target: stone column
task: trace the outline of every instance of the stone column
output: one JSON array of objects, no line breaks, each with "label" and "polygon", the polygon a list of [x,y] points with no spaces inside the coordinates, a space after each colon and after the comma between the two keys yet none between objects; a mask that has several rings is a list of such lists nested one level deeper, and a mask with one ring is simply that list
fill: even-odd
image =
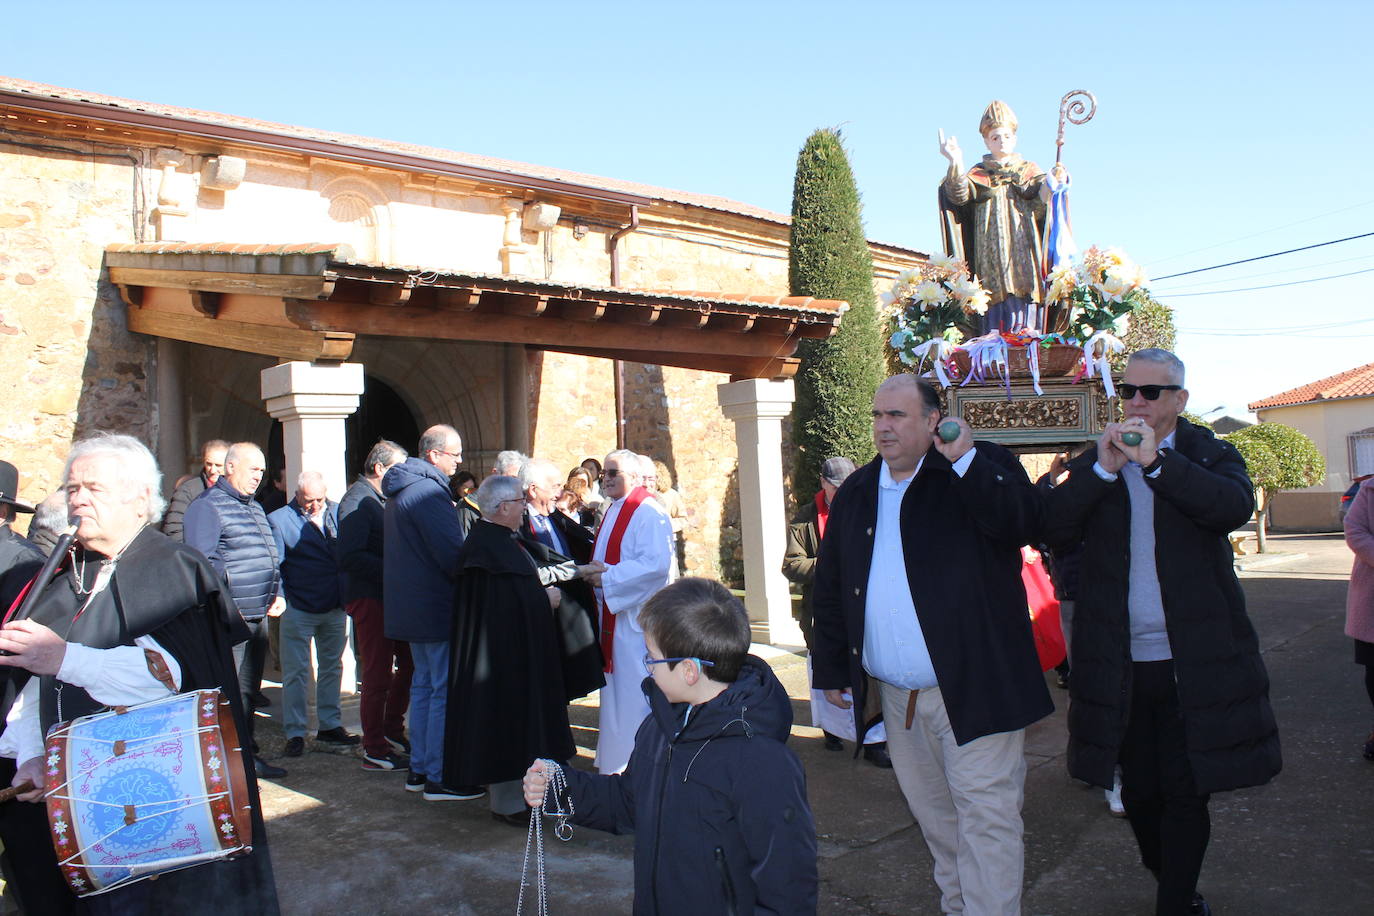
[{"label": "stone column", "polygon": [[346,442],[345,419],[356,411],[364,385],[363,364],[351,363],[330,365],[291,361],[261,371],[261,390],[269,415],[283,423],[283,442],[286,465],[286,483],[288,495],[294,494],[296,480],[303,470],[319,471],[326,479],[329,498],[336,501],[341,499],[351,480],[346,463]]},{"label": "stone column", "polygon": [[160,336],[156,341],[157,354],[156,371],[157,459],[163,474],[164,496],[170,497],[177,479],[188,471],[190,452],[198,445],[189,442],[187,427],[187,394],[183,386],[185,375],[183,358],[185,343]]},{"label": "stone column", "polygon": [[741,524],[746,586],[746,605],[751,621],[767,623],[770,644],[802,645],[801,631],[792,615],[788,583],[781,571],[786,545],[786,518],[784,505],[781,420],[790,414],[795,397],[794,386],[791,380],[748,379],[718,385],[718,401],[725,416],[735,422],[741,511]]},{"label": "stone column", "polygon": [[[286,465],[285,481],[288,497],[293,497],[298,476],[304,470],[319,471],[326,480],[328,497],[336,502],[341,499],[351,479],[346,466],[346,418],[356,411],[364,388],[364,368],[362,364],[348,363],[331,365],[292,361],[261,370],[261,390],[269,415],[283,423],[283,442]],[[341,692],[348,695],[356,692],[357,672],[351,645],[352,622],[350,618],[347,622],[349,637],[343,654]],[[313,697],[317,660],[312,650],[312,676],[308,689]]]}]

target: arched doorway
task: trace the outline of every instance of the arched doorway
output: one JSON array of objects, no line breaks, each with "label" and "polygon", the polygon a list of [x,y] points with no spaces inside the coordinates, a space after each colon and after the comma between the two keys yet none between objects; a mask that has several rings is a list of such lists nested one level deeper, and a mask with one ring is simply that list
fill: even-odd
[{"label": "arched doorway", "polygon": [[365,378],[365,387],[357,410],[346,422],[347,447],[346,462],[350,475],[358,473],[367,454],[378,439],[385,438],[397,443],[413,456],[419,437],[419,428],[411,408],[391,386],[374,375],[368,374]]}]

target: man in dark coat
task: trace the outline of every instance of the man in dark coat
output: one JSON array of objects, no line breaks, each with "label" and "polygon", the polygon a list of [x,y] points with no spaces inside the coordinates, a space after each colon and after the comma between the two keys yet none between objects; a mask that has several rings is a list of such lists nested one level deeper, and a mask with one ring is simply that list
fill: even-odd
[{"label": "man in dark coat", "polygon": [[[113,705],[131,705],[187,691],[218,688],[229,704],[238,734],[246,732],[245,708],[240,699],[230,644],[247,636],[242,621],[218,573],[198,552],[170,540],[153,528],[161,512],[160,475],[150,452],[135,439],[105,434],[74,444],[65,480],[71,513],[79,523],[76,547],[43,590],[29,618],[8,623],[0,632],[0,664],[30,673],[23,687],[24,704],[13,714],[2,751],[20,761],[14,784],[46,782],[43,734],[57,722],[95,713]],[[277,899],[251,754],[245,746],[240,757],[252,819],[251,853],[235,859],[210,862],[82,900],[81,910],[92,913],[277,913]],[[42,788],[20,794],[19,801],[40,802]],[[50,844],[46,831],[28,842]]]},{"label": "man in dark coat", "polygon": [[223,475],[226,455],[231,444],[221,438],[205,441],[201,449],[201,471],[180,482],[174,489],[161,525],[163,533],[178,541],[184,541],[184,515],[190,504]]},{"label": "man in dark coat", "polygon": [[491,475],[474,494],[484,516],[472,527],[459,555],[460,574],[455,593],[444,756],[445,782],[451,786],[488,784],[492,816],[499,821],[524,827],[529,822],[520,781],[532,758],[549,758],[564,762],[576,754],[569,724],[557,636],[551,611],[562,598],[558,588],[542,586],[535,561],[517,538],[526,501],[518,478]]},{"label": "man in dark coat", "polygon": [[[42,837],[47,829],[46,813],[40,806],[0,803],[0,840],[3,844],[4,877],[8,885],[13,888],[22,911],[27,914],[67,913],[71,911],[73,899],[58,871],[51,842],[32,842],[34,837]],[[0,616],[17,603],[22,593],[43,566],[44,554],[39,548],[11,529],[17,513],[34,513],[34,507],[18,499],[18,469],[8,461],[0,461]],[[22,671],[3,667],[0,671],[0,694],[3,698],[3,710],[7,712],[26,677]],[[16,760],[0,756],[0,785],[9,785],[15,774]],[[0,733],[5,729],[0,717]]]},{"label": "man in dark coat", "polygon": [[1243,459],[1233,446],[1178,417],[1187,403],[1183,364],[1169,351],[1150,349],[1135,352],[1126,366],[1120,390],[1126,421],[1109,425],[1094,448],[1070,463],[1070,477],[1048,493],[1047,540],[1053,548],[1082,545],[1081,572],[1072,627],[1068,766],[1072,776],[1107,788],[1118,762],[1122,770],[1122,799],[1146,866],[1158,876],[1157,914],[1209,913],[1195,888],[1209,837],[1208,794],[1264,783],[1282,766],[1276,724],[1268,698],[1268,678],[1234,569],[1227,534],[1250,519],[1254,493]]},{"label": "man in dark coat", "polygon": [[461,436],[449,425],[436,425],[423,432],[418,445],[419,457],[411,457],[387,470],[381,485],[386,499],[383,518],[384,546],[384,613],[386,638],[409,642],[413,663],[410,700],[410,768],[405,786],[407,791],[422,792],[425,800],[442,801],[478,798],[483,793],[479,786],[447,787],[442,783],[445,711],[447,698],[454,584],[463,537],[447,483],[462,459]]},{"label": "man in dark coat", "polygon": [[1019,914],[1023,869],[1024,728],[1053,710],[1036,652],[1021,574],[1021,546],[1038,535],[1044,502],[1015,457],[995,443],[974,442],[968,425],[958,418],[944,421],[959,428],[953,442],[935,438],[940,419],[938,396],[928,383],[908,374],[886,379],[873,398],[874,438],[880,457],[852,473],[834,497],[818,561],[814,589],[813,682],[836,707],[849,708],[851,690],[857,732],[864,727],[866,706],[881,704],[891,760],[902,791],[932,853],[944,913]]},{"label": "man in dark coat", "polygon": [[374,445],[365,460],[363,472],[348,490],[339,505],[339,565],[344,574],[343,596],[346,611],[353,621],[358,651],[362,693],[359,706],[362,729],[363,769],[376,772],[402,771],[409,765],[404,725],[413,670],[409,644],[387,638],[384,631],[383,590],[384,548],[383,516],[385,499],[380,490],[385,472],[408,457],[403,447],[383,438]]},{"label": "man in dark coat", "polygon": [[565,685],[569,702],[587,695],[605,685],[604,662],[598,636],[593,590],[581,576],[584,568],[605,569],[601,564],[590,564],[595,537],[574,519],[555,509],[554,502],[561,489],[561,475],[557,467],[545,459],[530,458],[520,467],[519,478],[527,498],[526,509],[519,531],[522,543],[540,567],[542,585],[557,585],[563,596],[554,611]]}]

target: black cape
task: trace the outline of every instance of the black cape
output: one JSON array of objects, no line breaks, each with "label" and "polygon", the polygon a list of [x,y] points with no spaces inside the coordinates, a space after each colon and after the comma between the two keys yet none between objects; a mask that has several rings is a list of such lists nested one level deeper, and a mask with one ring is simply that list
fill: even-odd
[{"label": "black cape", "polygon": [[534,562],[509,529],[480,519],[473,525],[459,555],[459,577],[456,584],[445,736],[444,780],[450,786],[491,784],[521,778],[534,758],[569,759],[576,754],[569,723],[553,614]]},{"label": "black cape", "polygon": [[[129,545],[118,560],[112,582],[78,618],[77,612],[85,599],[75,593],[73,567],[84,572],[87,586],[92,585],[102,557],[78,550],[56,572],[30,616],[70,641],[97,648],[131,645],[136,638],[150,634],[181,666],[181,692],[218,687],[231,706],[239,736],[248,735],[231,648],[247,631],[222,578],[199,552],[146,527]],[[202,864],[79,901],[78,910],[93,913],[277,914],[278,902],[251,751],[246,742],[241,753],[252,812],[252,853],[233,860]],[[62,714],[66,720],[104,708],[78,687],[63,685]],[[45,732],[56,722],[55,677],[40,678],[40,709]]]}]

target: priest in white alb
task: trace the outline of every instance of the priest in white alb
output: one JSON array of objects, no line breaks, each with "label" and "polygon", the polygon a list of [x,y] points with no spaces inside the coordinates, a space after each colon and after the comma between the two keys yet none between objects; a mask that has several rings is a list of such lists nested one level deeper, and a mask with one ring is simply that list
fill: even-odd
[{"label": "priest in white alb", "polygon": [[602,774],[620,773],[628,763],[637,729],[650,710],[641,686],[645,673],[643,663],[646,647],[638,618],[641,607],[648,598],[669,583],[674,557],[671,521],[659,502],[643,487],[638,455],[628,450],[616,450],[605,457],[601,486],[603,497],[613,501],[599,526],[592,560],[607,565],[605,571],[588,579],[594,585],[601,626],[601,645],[606,664],[606,685],[600,692],[599,735],[595,764]]}]

